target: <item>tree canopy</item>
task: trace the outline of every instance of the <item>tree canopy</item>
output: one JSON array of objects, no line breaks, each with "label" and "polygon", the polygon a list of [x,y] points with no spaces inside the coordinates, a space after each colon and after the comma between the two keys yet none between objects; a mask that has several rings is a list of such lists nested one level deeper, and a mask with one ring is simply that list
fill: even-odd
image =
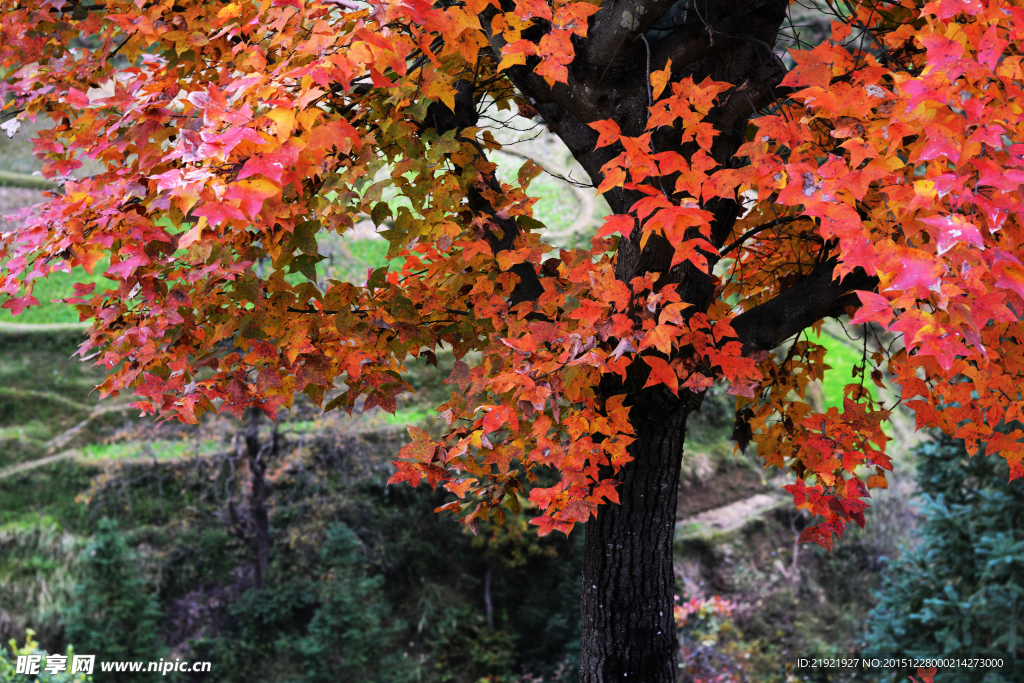
[{"label": "tree canopy", "polygon": [[[883,424],[894,407],[869,389],[889,377],[921,427],[933,426],[1007,460],[1013,479],[1023,474],[1021,430],[993,430],[1020,415],[1024,250],[1019,210],[1024,168],[1021,97],[1024,7],[1003,0],[830,0],[831,37],[813,49],[790,49],[791,69],[774,50],[788,7],[780,1],[608,0],[599,4],[556,0],[236,0],[11,0],[0,19],[0,89],[4,130],[41,116],[54,122],[35,142],[47,175],[64,187],[1,238],[0,292],[14,314],[34,304],[33,284],[48,273],[109,259],[107,291],[83,285],[70,300],[93,325],[80,353],[111,370],[101,393],[135,392],[141,410],[194,423],[207,411],[260,408],[272,417],[301,391],[326,409],[394,410],[406,358],[453,349],[452,399],[438,408],[448,427],[438,439],[416,428],[391,481],[442,485],[457,497],[444,507],[472,525],[528,506],[541,534],[588,522],[583,601],[583,667],[598,681],[641,670],[648,680],[672,680],[672,514],[686,419],[713,383],[726,382],[737,401],[736,439],[755,443],[764,463],[795,472],[794,501],[821,519],[802,536],[829,549],[851,520],[861,525],[870,488],[883,487],[890,465]],[[499,181],[488,153],[500,147],[479,113],[491,106],[541,121],[563,141],[613,210],[586,248],[552,250],[532,212],[528,185],[543,169],[528,161],[509,184]],[[840,409],[815,411],[806,389],[827,370],[824,347],[804,333],[831,315],[878,332]],[[365,216],[386,227],[392,261],[360,282],[317,282],[318,234],[347,232]],[[589,634],[627,631],[637,641],[613,655],[588,650]],[[106,170],[86,178],[73,177],[85,156]]]}]

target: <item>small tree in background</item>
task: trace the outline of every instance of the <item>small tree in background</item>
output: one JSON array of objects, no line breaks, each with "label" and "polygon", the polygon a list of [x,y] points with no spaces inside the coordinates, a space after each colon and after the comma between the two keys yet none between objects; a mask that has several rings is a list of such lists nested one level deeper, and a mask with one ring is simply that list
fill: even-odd
[{"label": "small tree in background", "polygon": [[307,635],[298,641],[298,648],[307,669],[307,681],[316,683],[342,681],[377,681],[388,682],[401,680],[402,662],[383,662],[380,656],[381,645],[397,636],[404,625],[387,620],[388,605],[380,598],[383,578],[379,576],[367,577],[359,566],[361,541],[348,526],[338,523],[330,528],[321,554],[328,573],[321,585],[321,603],[309,624]]},{"label": "small tree in background", "polygon": [[[165,654],[166,649],[159,639],[161,612],[156,598],[137,571],[133,554],[115,520],[104,519],[100,523],[98,530],[84,557],[85,579],[78,589],[76,603],[67,613],[67,638],[81,654],[96,654],[98,660],[136,660],[155,661]],[[129,678],[133,681],[144,681],[147,675],[136,673],[125,675],[111,672],[109,680],[118,681]]]},{"label": "small tree in background", "polygon": [[[1006,659],[1024,655],[1024,630],[1021,623],[1024,601],[1024,499],[1008,480],[1009,472],[1006,462],[995,458],[969,457],[962,443],[946,436],[918,447],[919,468],[917,478],[923,505],[918,547],[891,564],[885,571],[880,601],[871,616],[868,646],[871,651],[940,655],[993,653]],[[1010,680],[999,674],[966,670],[938,672],[936,683],[964,681],[993,683]]]},{"label": "small tree in background", "polygon": [[297,575],[294,568],[282,567],[280,562],[272,562],[266,586],[242,593],[228,608],[222,633],[212,641],[198,643],[197,659],[209,659],[218,662],[220,682],[263,680],[284,683],[311,683],[357,681],[361,683],[400,683],[411,678],[411,670],[402,657],[388,657],[382,653],[396,652],[395,641],[404,628],[404,623],[390,618],[388,605],[382,596],[382,576],[368,576],[362,564],[361,541],[347,525],[338,522],[328,528],[320,553],[320,562],[314,569],[315,577]]}]

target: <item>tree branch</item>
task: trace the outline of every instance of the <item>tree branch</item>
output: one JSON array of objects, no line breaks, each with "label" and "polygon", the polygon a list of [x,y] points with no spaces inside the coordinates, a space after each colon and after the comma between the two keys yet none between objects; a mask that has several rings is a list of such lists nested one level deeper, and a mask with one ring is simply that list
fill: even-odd
[{"label": "tree branch", "polygon": [[770,351],[797,333],[825,317],[837,317],[844,314],[847,306],[860,306],[860,301],[855,291],[872,291],[878,284],[878,277],[868,275],[863,269],[858,268],[838,282],[832,279],[837,260],[831,260],[824,263],[809,275],[774,298],[740,315],[731,324],[743,345],[743,354],[748,355],[758,351]]},{"label": "tree branch", "polygon": [[799,220],[806,217],[800,216],[785,216],[764,224],[763,224],[749,230],[742,235],[727,246],[722,248],[719,253],[719,257],[724,257],[729,253],[738,247],[749,238],[767,229],[779,226]]},{"label": "tree branch", "polygon": [[612,62],[616,57],[624,57],[633,47],[632,42],[638,35],[647,33],[673,6],[677,0],[614,0],[602,5],[602,9],[592,17],[587,44],[587,58],[591,63],[604,64]]},{"label": "tree branch", "polygon": [[721,129],[728,129],[738,122],[745,121],[759,110],[777,99],[776,88],[785,77],[788,71],[780,58],[772,52],[767,60],[757,66],[744,83],[724,93],[721,98],[723,101],[714,120],[715,125]]},{"label": "tree branch", "polygon": [[757,43],[763,42],[749,35],[756,30],[775,27],[785,18],[785,5],[770,2],[747,8],[742,12],[733,12],[714,19],[712,24],[705,21],[690,22],[674,27],[669,34],[656,42],[652,61],[654,70],[663,68],[671,57],[673,77],[681,74],[686,68],[714,51],[732,47],[741,42],[748,41]]},{"label": "tree branch", "polygon": [[[478,215],[485,215],[501,230],[500,238],[490,229],[486,230],[485,236],[495,256],[501,251],[514,249],[515,240],[521,233],[521,229],[514,219],[500,217],[484,193],[485,189],[501,194],[501,186],[492,173],[481,174],[481,185],[470,185],[467,189],[467,198],[470,209]],[[456,85],[455,108],[454,112],[442,103],[432,103],[427,110],[423,125],[433,127],[440,136],[451,129],[459,130],[476,125],[478,118],[473,84],[466,80],[459,80]],[[519,280],[508,301],[510,307],[522,302],[539,298],[544,289],[532,265],[528,263],[517,263],[508,270],[517,275]],[[478,152],[482,158],[486,158],[483,148],[477,146]]]},{"label": "tree branch", "polygon": [[[698,24],[686,24],[673,29],[669,35],[657,41],[654,45],[654,53],[652,61],[656,70],[663,68],[670,58],[672,61],[672,71],[673,75],[680,73],[686,68],[719,47],[719,43],[712,43],[711,36],[705,28]],[[723,40],[720,44],[724,45],[728,43]]]}]

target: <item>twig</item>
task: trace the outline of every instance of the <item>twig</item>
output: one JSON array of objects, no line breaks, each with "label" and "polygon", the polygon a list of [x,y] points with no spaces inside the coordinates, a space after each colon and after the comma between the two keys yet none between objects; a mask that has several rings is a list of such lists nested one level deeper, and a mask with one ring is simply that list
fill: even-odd
[{"label": "twig", "polygon": [[639,37],[644,41],[646,52],[646,80],[649,102],[649,107],[652,107],[654,103],[652,87],[650,78],[651,72],[651,56],[650,47],[645,35],[641,33]]},{"label": "twig", "polygon": [[793,222],[802,218],[799,216],[789,216],[787,217],[779,218],[771,222],[753,228],[745,233],[719,252],[719,256],[723,257],[730,252],[738,247],[749,238],[766,229],[780,226],[780,225]]}]

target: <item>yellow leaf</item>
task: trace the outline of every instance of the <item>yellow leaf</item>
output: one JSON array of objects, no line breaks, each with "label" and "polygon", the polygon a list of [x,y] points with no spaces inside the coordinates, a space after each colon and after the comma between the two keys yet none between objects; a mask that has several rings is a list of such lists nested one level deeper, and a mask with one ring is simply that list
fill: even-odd
[{"label": "yellow leaf", "polygon": [[231,3],[221,9],[217,14],[218,19],[224,21],[239,16],[241,12],[241,6],[237,3]]},{"label": "yellow leaf", "polygon": [[207,226],[207,221],[206,216],[201,216],[194,226],[179,239],[178,246],[179,249],[184,249],[200,238],[202,231]]},{"label": "yellow leaf", "polygon": [[671,69],[672,61],[669,59],[664,69],[659,71],[655,71],[650,74],[650,81],[653,88],[653,97],[656,101],[663,92],[671,77]]},{"label": "yellow leaf", "polygon": [[512,66],[521,65],[525,65],[527,56],[524,52],[504,55],[496,70],[500,72]]},{"label": "yellow leaf", "polygon": [[296,121],[301,128],[306,131],[311,130],[320,118],[321,112],[318,108],[312,106],[311,108],[305,109],[299,112],[296,117]]},{"label": "yellow leaf", "polygon": [[479,15],[488,5],[492,5],[496,8],[500,10],[500,6],[496,0],[467,0],[465,7],[474,15]]},{"label": "yellow leaf", "polygon": [[280,142],[286,142],[291,136],[294,129],[295,119],[295,113],[294,109],[280,107],[274,109],[266,115],[275,122],[276,126],[275,134]]}]

